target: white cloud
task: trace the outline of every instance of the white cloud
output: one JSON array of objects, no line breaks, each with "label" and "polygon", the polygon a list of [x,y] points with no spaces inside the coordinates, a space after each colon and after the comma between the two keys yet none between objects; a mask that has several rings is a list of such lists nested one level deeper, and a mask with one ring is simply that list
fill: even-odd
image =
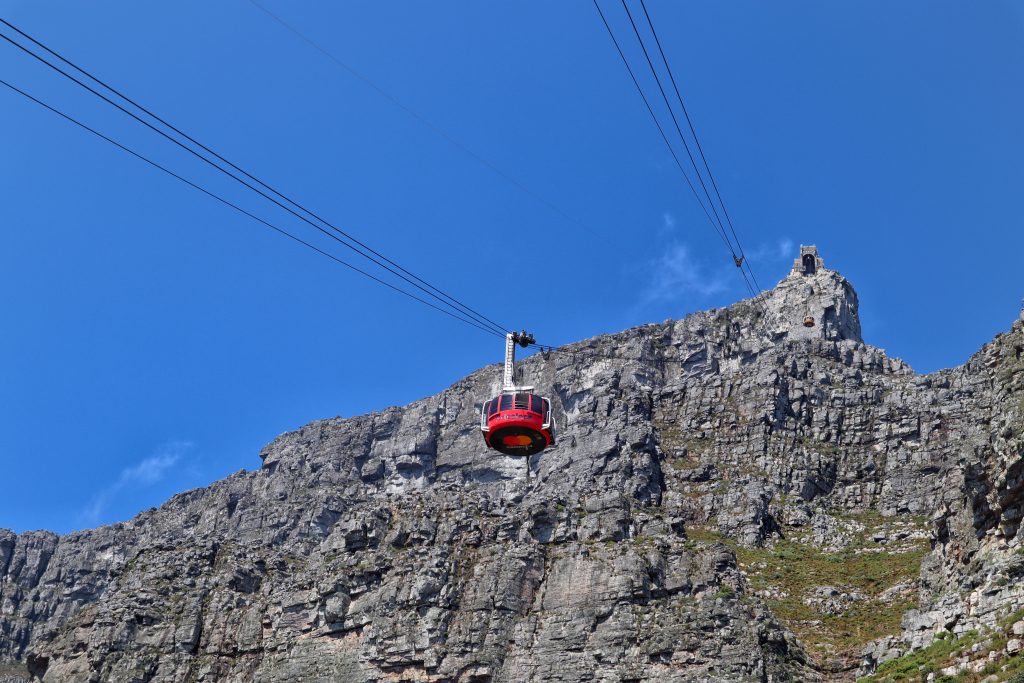
[{"label": "white cloud", "polygon": [[184,455],[195,446],[191,441],[175,441],[163,445],[152,455],[127,468],[123,469],[115,481],[95,495],[80,516],[83,523],[89,525],[97,524],[110,501],[121,491],[130,487],[151,486],[163,479],[168,470],[175,466]]},{"label": "white cloud", "polygon": [[787,238],[782,238],[779,242],[778,246],[779,250],[779,258],[782,259],[792,258],[794,256],[793,252],[794,244],[792,240]]},{"label": "white cloud", "polygon": [[164,472],[176,463],[181,456],[182,452],[181,444],[175,444],[172,450],[167,450],[145,459],[133,467],[123,470],[116,484],[125,485],[135,483],[146,485],[150,485],[160,480],[163,476]]},{"label": "white cloud", "polygon": [[676,243],[668,247],[661,257],[650,264],[651,279],[642,294],[642,303],[647,304],[677,300],[682,294],[695,294],[705,297],[727,290],[727,284],[722,273],[710,274],[693,258],[685,245]]},{"label": "white cloud", "polygon": [[662,220],[657,226],[654,232],[655,237],[659,240],[670,238],[675,231],[677,221],[675,217],[672,213],[665,211],[662,215]]},{"label": "white cloud", "polygon": [[[718,258],[699,258],[694,256],[686,244],[675,240],[677,221],[672,213],[664,211],[655,232],[657,242],[663,245],[663,252],[659,257],[643,265],[647,280],[641,291],[637,306],[643,307],[658,303],[673,303],[686,297],[704,299],[726,292],[741,291],[743,282],[729,256],[715,253]],[[748,264],[760,263],[761,267],[769,271],[776,271],[780,261],[784,262],[794,257],[794,242],[786,236],[772,243],[761,244],[746,252]]]},{"label": "white cloud", "polygon": [[749,262],[760,262],[784,260],[795,258],[794,245],[793,241],[788,238],[780,238],[776,244],[762,244],[752,250],[746,252]]}]

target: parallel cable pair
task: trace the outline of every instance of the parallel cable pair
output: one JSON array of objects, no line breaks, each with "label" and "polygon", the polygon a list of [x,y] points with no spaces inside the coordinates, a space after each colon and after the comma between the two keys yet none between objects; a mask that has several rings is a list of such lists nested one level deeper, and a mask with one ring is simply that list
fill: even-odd
[{"label": "parallel cable pair", "polygon": [[[490,334],[504,338],[506,328],[406,269],[309,209],[230,161],[129,97],[0,17],[0,22],[122,100],[202,150],[204,154],[103,94],[50,61],[5,34],[0,33],[1,38],[204,162],[339,243],[421,291],[441,304],[443,308],[352,265],[284,230],[277,227],[119,143],[7,82],[2,82],[5,86],[125,151],[268,227],[377,282]],[[205,155],[210,155],[245,177],[239,176]],[[267,191],[247,182],[246,177]]]},{"label": "parallel cable pair", "polygon": [[[718,209],[683,131],[644,39],[625,0],[620,0],[665,105],[668,110],[676,131],[703,192],[703,199],[679,159],[673,146],[654,110],[598,1],[592,1],[617,51],[661,136],[685,181],[707,217],[709,222],[724,243],[734,263],[740,270],[745,286],[752,297],[756,297],[761,289],[743,249],[736,231],[695,130],[672,70],[644,1],[640,0],[644,15],[665,69],[693,140],[721,212]],[[764,314],[769,314],[761,301]]]},{"label": "parallel cable pair", "polygon": [[383,88],[360,71],[354,68],[295,26],[256,0],[249,0],[250,4],[266,15],[272,20],[328,59],[335,65],[365,84],[398,109],[404,112],[449,144],[480,164],[536,202],[550,209],[553,213],[585,230],[591,230],[590,226],[565,211],[548,198],[529,187],[468,146],[443,128]]},{"label": "parallel cable pair", "polygon": [[[698,137],[670,65],[647,8],[644,0],[640,0],[641,6],[662,60],[671,82],[675,94],[685,118],[705,169],[709,178],[733,238],[739,251],[741,261],[745,264],[751,278],[757,290],[762,291],[741,244],[730,215],[725,204]],[[631,24],[633,18],[630,14]]]},{"label": "parallel cable pair", "polygon": [[492,330],[476,324],[472,321],[433,304],[411,293],[381,279],[325,251],[290,232],[267,221],[226,199],[185,178],[166,167],[139,153],[15,86],[0,78],[0,84],[33,102],[140,160],[178,180],[183,183],[275,231],[284,236],[380,284],[417,301],[436,310],[491,334],[497,334]]},{"label": "parallel cable pair", "polygon": [[[507,328],[431,284],[231,161],[110,85],[0,17],[1,23],[137,110],[184,139],[188,144],[107,96],[7,35],[0,33],[1,38],[230,178],[306,223],[321,233],[370,261],[438,302],[433,303],[361,269],[238,206],[118,142],[5,81],[3,85],[141,160],[304,246],[378,283],[489,334],[504,337]],[[756,282],[703,151],[646,7],[641,0],[644,12],[701,158],[732,234],[731,240],[698,168],[642,38],[624,0],[622,1],[672,119],[712,211],[705,205],[675,152],[674,148],[645,94],[600,7],[593,1],[612,40],[680,172],[738,266],[750,293],[757,296],[741,266],[745,264],[752,280]],[[767,318],[768,313],[762,300],[761,304]]]}]

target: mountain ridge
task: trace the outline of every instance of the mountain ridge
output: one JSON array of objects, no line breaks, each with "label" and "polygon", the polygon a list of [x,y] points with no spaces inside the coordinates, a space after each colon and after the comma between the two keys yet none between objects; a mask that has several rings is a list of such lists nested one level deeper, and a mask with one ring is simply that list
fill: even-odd
[{"label": "mountain ridge", "polygon": [[[862,341],[856,292],[817,256],[810,274],[801,261],[775,289],[731,306],[587,340],[523,360],[524,374],[552,401],[561,444],[530,460],[530,479],[523,461],[484,450],[474,411],[500,388],[495,366],[480,369],[433,396],[359,417],[319,420],[277,437],[260,452],[262,466],[181,494],[127,522],[66,535],[0,532],[0,656],[34,680],[202,681],[349,680],[485,681],[554,680],[843,680],[928,646],[936,635],[992,628],[1024,603],[1016,580],[1024,571],[1020,540],[1024,322],[1018,321],[958,367],[924,375]],[[878,580],[869,586],[841,574],[846,562]],[[811,573],[787,584],[793,566]],[[832,572],[837,581],[802,586]]]}]

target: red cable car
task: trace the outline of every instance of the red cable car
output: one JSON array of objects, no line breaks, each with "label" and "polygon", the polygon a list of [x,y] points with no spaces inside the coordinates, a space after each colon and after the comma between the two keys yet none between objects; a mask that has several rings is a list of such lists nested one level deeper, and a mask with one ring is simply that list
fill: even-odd
[{"label": "red cable car", "polygon": [[505,454],[531,456],[554,444],[550,405],[547,399],[532,393],[505,393],[485,403],[481,412],[481,428],[488,446]]},{"label": "red cable car", "polygon": [[506,338],[506,358],[502,394],[487,402],[481,408],[480,427],[488,447],[507,455],[532,456],[553,445],[555,441],[550,401],[532,392],[532,387],[516,387],[513,382],[513,372],[515,347],[517,343],[524,347],[534,342],[533,336],[523,333],[509,333]]}]

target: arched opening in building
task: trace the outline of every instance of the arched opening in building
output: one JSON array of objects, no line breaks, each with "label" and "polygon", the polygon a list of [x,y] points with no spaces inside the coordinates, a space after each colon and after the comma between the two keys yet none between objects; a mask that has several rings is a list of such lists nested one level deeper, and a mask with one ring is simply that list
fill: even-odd
[{"label": "arched opening in building", "polygon": [[805,275],[814,274],[816,271],[816,260],[813,254],[806,254],[802,256],[803,272]]}]

